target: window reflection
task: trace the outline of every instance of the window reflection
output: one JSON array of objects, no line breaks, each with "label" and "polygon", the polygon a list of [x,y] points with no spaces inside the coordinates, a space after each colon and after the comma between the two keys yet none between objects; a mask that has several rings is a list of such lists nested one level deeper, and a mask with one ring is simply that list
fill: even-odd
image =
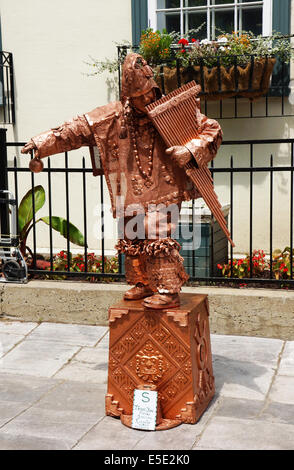
[{"label": "window reflection", "polygon": [[175,32],[173,31],[180,32],[180,14],[178,13],[172,14],[172,13],[167,14],[162,12],[158,14],[157,28],[162,31],[164,29],[166,29],[168,33]]},{"label": "window reflection", "polygon": [[235,29],[234,26],[234,10],[225,10],[223,11],[218,11],[212,12],[212,20],[211,18],[212,29],[211,34],[213,39],[218,36],[223,32],[227,32],[230,33]]},{"label": "window reflection", "polygon": [[158,9],[173,8],[179,8],[180,6],[180,0],[157,0],[157,7]]},{"label": "window reflection", "polygon": [[242,30],[249,31],[251,31],[256,35],[262,34],[262,9],[260,8],[251,8],[249,9],[242,9]]}]

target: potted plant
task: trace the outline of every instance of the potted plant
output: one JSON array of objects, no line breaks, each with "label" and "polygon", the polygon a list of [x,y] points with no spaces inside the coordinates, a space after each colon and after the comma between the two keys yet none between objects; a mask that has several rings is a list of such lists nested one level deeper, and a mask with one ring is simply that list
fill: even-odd
[{"label": "potted plant", "polygon": [[207,100],[216,100],[238,95],[254,99],[267,93],[274,66],[277,58],[286,63],[294,56],[289,39],[282,37],[280,33],[274,33],[271,37],[255,36],[250,32],[242,32],[222,33],[215,41],[191,39],[190,41],[185,37],[178,39],[177,44],[173,45],[176,35],[147,29],[141,33],[140,52],[143,56],[154,68],[156,72],[156,80],[166,94],[187,82],[194,80],[201,85],[203,94]]}]

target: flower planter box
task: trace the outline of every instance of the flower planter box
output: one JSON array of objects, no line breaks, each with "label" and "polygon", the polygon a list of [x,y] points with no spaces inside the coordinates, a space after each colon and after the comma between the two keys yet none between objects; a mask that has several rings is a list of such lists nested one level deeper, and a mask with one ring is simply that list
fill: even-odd
[{"label": "flower planter box", "polygon": [[185,68],[181,66],[177,67],[170,67],[166,65],[158,66],[156,68],[157,75],[156,80],[162,91],[165,94],[169,93],[185,83],[195,80],[202,88],[201,95],[208,100],[218,100],[235,96],[247,97],[252,100],[265,95],[268,91],[273,70],[276,60],[275,58],[253,58],[253,56],[246,66],[234,65],[227,67],[220,65],[211,68],[201,65],[196,65]]}]

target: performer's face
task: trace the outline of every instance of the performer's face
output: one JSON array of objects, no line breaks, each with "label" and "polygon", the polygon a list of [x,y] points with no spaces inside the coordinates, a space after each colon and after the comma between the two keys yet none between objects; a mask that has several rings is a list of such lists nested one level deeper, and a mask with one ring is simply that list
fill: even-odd
[{"label": "performer's face", "polygon": [[137,97],[132,97],[131,100],[131,104],[132,106],[135,110],[136,111],[141,114],[146,114],[146,110],[145,107],[151,103],[155,101],[156,97],[155,91],[156,90],[152,89],[151,90]]}]

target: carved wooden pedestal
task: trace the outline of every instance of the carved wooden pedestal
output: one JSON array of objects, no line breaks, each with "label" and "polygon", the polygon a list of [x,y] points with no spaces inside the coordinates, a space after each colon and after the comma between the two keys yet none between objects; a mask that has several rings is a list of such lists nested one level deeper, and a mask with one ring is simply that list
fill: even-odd
[{"label": "carved wooden pedestal", "polygon": [[160,405],[162,418],[156,429],[166,429],[182,423],[196,423],[207,407],[214,394],[214,380],[212,366],[207,296],[199,294],[181,294],[181,304],[178,308],[162,310],[153,310],[143,307],[141,301],[122,301],[109,309],[110,338],[108,380],[108,392],[106,396],[106,414],[111,416],[120,417],[124,424],[130,425],[131,421],[134,389],[145,384],[156,386]]}]

